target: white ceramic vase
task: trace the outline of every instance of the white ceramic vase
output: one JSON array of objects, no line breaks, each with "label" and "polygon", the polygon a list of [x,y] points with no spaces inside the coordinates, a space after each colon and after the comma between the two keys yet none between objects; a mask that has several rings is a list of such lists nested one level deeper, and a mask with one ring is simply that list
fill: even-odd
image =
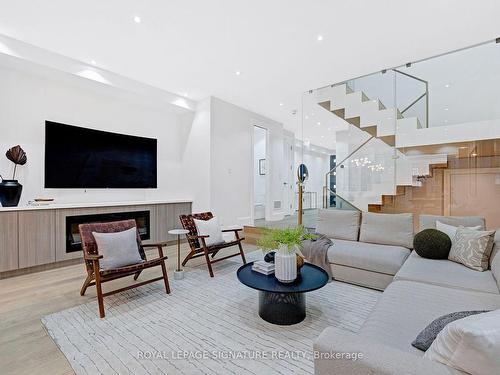
[{"label": "white ceramic vase", "polygon": [[275,276],[280,282],[285,283],[290,283],[294,281],[297,277],[297,269],[296,250],[294,247],[293,251],[289,251],[287,245],[281,245],[276,252],[274,260],[275,266]]}]

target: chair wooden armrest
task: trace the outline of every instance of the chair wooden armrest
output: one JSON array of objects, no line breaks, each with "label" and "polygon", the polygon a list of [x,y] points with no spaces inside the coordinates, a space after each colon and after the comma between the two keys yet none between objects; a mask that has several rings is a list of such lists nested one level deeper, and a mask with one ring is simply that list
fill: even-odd
[{"label": "chair wooden armrest", "polygon": [[163,247],[166,247],[168,243],[164,242],[160,242],[161,243],[142,244],[143,248],[157,248],[159,257],[159,259],[167,259],[167,256],[164,256],[163,251]]},{"label": "chair wooden armrest", "polygon": [[160,243],[156,243],[142,244],[143,248],[161,247],[165,247],[168,246],[167,242],[158,242]]},{"label": "chair wooden armrest", "polygon": [[188,235],[190,234],[187,235],[188,239],[192,240],[199,239],[207,238],[210,236],[208,235]]},{"label": "chair wooden armrest", "polygon": [[236,232],[243,231],[243,228],[231,228],[227,229],[223,229],[222,232]]},{"label": "chair wooden armrest", "polygon": [[91,254],[86,254],[85,256],[84,254],[84,259],[87,260],[98,260],[103,258],[103,255]]}]

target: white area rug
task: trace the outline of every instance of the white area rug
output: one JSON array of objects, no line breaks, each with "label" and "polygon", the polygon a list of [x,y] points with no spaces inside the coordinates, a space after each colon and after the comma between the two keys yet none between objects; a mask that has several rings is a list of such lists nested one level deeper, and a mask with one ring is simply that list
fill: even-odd
[{"label": "white area rug", "polygon": [[[201,268],[188,271],[184,280],[171,280],[172,295],[166,295],[161,282],[152,284],[105,298],[106,319],[99,319],[96,301],[43,317],[42,322],[77,374],[306,374],[313,374],[312,342],[325,327],[334,326],[356,332],[364,321],[380,296],[379,292],[338,282],[333,282],[318,290],[307,294],[307,317],[302,323],[290,326],[278,326],[267,323],[258,316],[258,292],[243,285],[238,281],[235,272],[241,264],[234,261],[217,263],[215,278],[210,278],[206,269]],[[249,259],[256,258],[257,252],[250,254]]]}]

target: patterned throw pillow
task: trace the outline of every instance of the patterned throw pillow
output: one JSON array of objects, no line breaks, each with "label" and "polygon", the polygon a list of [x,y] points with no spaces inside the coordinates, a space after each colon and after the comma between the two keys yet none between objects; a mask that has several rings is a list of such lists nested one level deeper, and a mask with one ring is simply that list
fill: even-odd
[{"label": "patterned throw pillow", "polygon": [[463,227],[459,227],[456,232],[448,258],[450,260],[464,265],[469,268],[479,271],[484,271],[488,269],[489,265],[489,258],[493,247],[495,231],[480,231],[468,229]]}]

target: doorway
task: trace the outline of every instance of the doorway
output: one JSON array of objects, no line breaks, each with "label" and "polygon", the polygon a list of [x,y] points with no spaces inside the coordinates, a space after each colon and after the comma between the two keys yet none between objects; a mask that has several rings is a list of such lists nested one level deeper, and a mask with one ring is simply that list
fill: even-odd
[{"label": "doorway", "polygon": [[285,216],[289,216],[295,212],[294,202],[294,145],[294,140],[293,136],[289,137],[284,137],[283,148],[284,146],[283,155],[284,158],[283,163],[284,168],[283,185],[283,210]]},{"label": "doorway", "polygon": [[253,210],[254,220],[265,219],[266,213],[267,191],[267,178],[268,170],[267,149],[267,129],[258,126],[254,126],[253,149],[254,179],[253,199],[254,205]]}]

